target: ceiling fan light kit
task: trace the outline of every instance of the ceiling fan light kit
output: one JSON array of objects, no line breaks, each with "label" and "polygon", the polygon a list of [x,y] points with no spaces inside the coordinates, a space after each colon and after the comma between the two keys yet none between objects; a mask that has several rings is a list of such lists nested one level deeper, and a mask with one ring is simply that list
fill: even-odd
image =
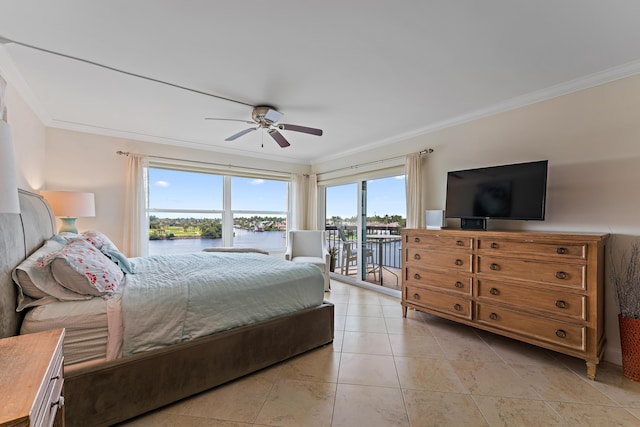
[{"label": "ceiling fan light kit", "polygon": [[299,132],[318,136],[322,136],[323,130],[315,128],[290,124],[279,124],[278,121],[282,118],[283,114],[270,106],[262,105],[253,107],[252,116],[252,121],[236,119],[214,118],[206,118],[206,120],[217,120],[238,121],[254,125],[254,127],[245,129],[225,139],[225,141],[232,141],[250,132],[260,129],[265,129],[278,145],[283,148],[290,146],[288,140],[278,131],[282,130]]}]

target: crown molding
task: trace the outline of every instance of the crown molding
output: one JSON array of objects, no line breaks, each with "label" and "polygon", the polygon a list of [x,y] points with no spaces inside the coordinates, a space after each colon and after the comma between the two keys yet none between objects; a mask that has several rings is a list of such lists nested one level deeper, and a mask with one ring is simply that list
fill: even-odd
[{"label": "crown molding", "polygon": [[640,60],[638,60],[586,76],[568,81],[548,88],[533,92],[462,115],[425,126],[399,135],[374,142],[370,144],[317,159],[312,162],[312,166],[347,156],[354,155],[390,144],[399,142],[476,120],[544,101],[563,96],[625,78],[640,74]]}]

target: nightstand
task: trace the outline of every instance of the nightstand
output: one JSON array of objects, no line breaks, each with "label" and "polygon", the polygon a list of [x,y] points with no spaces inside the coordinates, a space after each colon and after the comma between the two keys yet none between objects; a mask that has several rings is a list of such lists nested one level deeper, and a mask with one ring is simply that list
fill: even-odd
[{"label": "nightstand", "polygon": [[64,335],[64,328],[43,332],[23,335],[0,339],[0,408],[0,426],[43,426],[48,427],[53,425],[64,426],[64,400],[62,395],[63,379],[63,352],[62,347]]}]

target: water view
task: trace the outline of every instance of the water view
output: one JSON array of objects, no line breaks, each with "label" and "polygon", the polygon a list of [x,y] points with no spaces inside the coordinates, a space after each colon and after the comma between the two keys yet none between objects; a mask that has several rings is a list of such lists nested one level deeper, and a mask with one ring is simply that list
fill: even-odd
[{"label": "water view", "polygon": [[[233,246],[243,248],[257,248],[273,252],[284,252],[286,249],[286,234],[282,231],[265,231],[261,232],[242,229],[234,228],[234,235]],[[178,238],[174,239],[149,240],[149,255],[160,255],[197,252],[202,251],[202,249],[222,246],[222,239],[218,238]]]}]

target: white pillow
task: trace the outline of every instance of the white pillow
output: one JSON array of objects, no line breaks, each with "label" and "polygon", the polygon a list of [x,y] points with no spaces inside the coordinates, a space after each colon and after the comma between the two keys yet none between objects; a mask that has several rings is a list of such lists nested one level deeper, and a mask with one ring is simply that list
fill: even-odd
[{"label": "white pillow", "polygon": [[75,239],[69,241],[63,248],[47,255],[39,264],[44,268],[50,268],[54,278],[59,284],[73,292],[86,295],[99,296],[107,294],[111,295],[117,290],[124,278],[124,274],[121,269],[91,243],[84,239]]},{"label": "white pillow", "polygon": [[45,257],[61,249],[65,246],[61,243],[53,240],[47,240],[43,245],[14,269],[11,276],[18,287],[18,312],[28,307],[45,304],[57,300],[82,300],[90,298],[90,296],[78,294],[62,286],[55,280],[49,267],[44,268],[39,264]]}]

